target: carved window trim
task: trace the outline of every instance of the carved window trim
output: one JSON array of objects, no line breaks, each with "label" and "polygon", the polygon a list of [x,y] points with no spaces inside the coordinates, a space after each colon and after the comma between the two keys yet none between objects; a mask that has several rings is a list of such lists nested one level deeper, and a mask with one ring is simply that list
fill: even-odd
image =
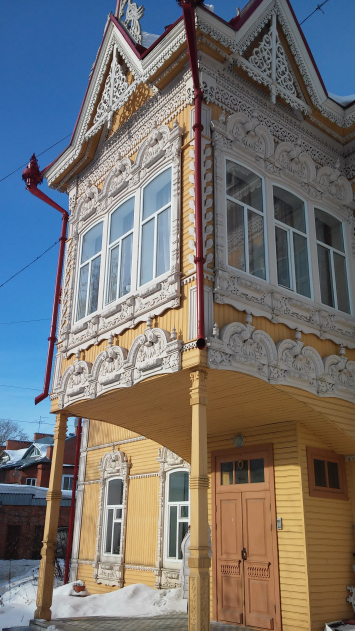
[{"label": "carved window trim", "polygon": [[[182,560],[180,559],[174,559],[168,556],[169,534],[169,509],[170,505],[175,504],[183,505],[188,507],[188,526],[190,522],[190,488],[189,491],[189,500],[186,502],[169,502],[169,487],[172,474],[180,472],[189,472],[186,467],[176,467],[166,472],[165,497],[165,508],[164,513],[165,517],[164,522],[164,540],[163,551],[164,566],[173,568],[174,569],[178,568],[180,571]],[[177,515],[178,524],[179,522],[179,516]]]},{"label": "carved window trim", "polygon": [[[345,456],[337,454],[335,452],[313,447],[307,447],[308,480],[309,482],[309,493],[311,497],[328,499],[349,500],[348,493],[346,469],[345,460]],[[315,460],[321,460],[325,462],[326,487],[316,486],[314,463]],[[328,462],[338,464],[339,489],[330,488],[328,480],[327,466]]]},{"label": "carved window trim", "polygon": [[[106,261],[104,253],[105,236],[106,228],[105,222],[102,218],[98,221],[96,221],[87,227],[80,235],[80,243],[77,249],[77,268],[75,278],[74,302],[73,317],[73,327],[81,328],[82,325],[94,317],[100,310],[100,306],[102,302],[103,290],[103,282],[105,265]],[[100,224],[102,224],[101,244],[101,248],[99,252],[92,256],[82,264],[81,260],[84,238],[89,231]],[[87,312],[90,288],[91,269],[92,263],[97,257],[101,257],[100,266],[99,284],[98,295],[98,308],[94,311],[88,314]],[[79,286],[81,269],[83,269],[88,263],[89,265],[90,274],[88,278],[87,296],[86,299],[85,314],[82,318],[78,318],[77,316],[79,297]]]}]

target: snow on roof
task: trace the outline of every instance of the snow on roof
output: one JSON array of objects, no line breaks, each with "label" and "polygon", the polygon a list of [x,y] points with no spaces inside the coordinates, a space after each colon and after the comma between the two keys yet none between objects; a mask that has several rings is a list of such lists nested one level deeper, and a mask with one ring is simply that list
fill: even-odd
[{"label": "snow on roof", "polygon": [[146,48],[150,48],[151,45],[158,39],[159,35],[157,35],[146,32],[143,31],[142,36],[142,45]]},{"label": "snow on roof", "polygon": [[[37,498],[44,498],[45,500],[49,488],[28,485],[16,484],[4,484],[0,483],[0,495],[5,493],[8,494],[22,494],[29,493],[33,495]],[[73,491],[68,491],[62,490],[62,498],[70,499]]]},{"label": "snow on roof", "polygon": [[39,457],[46,457],[47,455],[47,449],[50,444],[40,444],[36,442],[34,444],[37,449],[41,452],[41,456]]},{"label": "snow on roof", "polygon": [[328,93],[329,98],[330,98],[339,104],[343,107],[347,106],[355,101],[355,94],[346,96],[339,96],[332,93]]},{"label": "snow on roof", "polygon": [[22,459],[28,448],[23,448],[25,449],[13,450],[4,450],[3,453],[6,453],[9,457],[10,459],[6,461],[8,465],[10,462],[14,463]]}]

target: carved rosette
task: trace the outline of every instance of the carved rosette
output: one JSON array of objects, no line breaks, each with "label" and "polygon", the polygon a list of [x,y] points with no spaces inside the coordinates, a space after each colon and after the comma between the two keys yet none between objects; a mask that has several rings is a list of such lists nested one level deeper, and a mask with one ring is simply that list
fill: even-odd
[{"label": "carved rosette", "polygon": [[[344,356],[333,355],[322,359],[316,350],[309,346],[304,346],[300,339],[301,335],[298,330],[296,334],[297,340],[286,339],[275,345],[271,337],[265,331],[255,330],[251,324],[244,325],[237,322],[225,326],[219,335],[208,339],[208,364],[210,368],[220,369],[241,372],[252,375],[273,384],[279,384],[290,385],[310,391],[321,396],[334,396],[355,402],[355,362],[349,360]],[[251,323],[251,315],[246,316]]]}]

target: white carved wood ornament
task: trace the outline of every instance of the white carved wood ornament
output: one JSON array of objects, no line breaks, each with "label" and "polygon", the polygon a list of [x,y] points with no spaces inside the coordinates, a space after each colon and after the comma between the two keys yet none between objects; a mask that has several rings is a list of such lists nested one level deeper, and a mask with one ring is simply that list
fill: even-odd
[{"label": "white carved wood ornament", "polygon": [[257,330],[251,325],[252,319],[251,315],[247,315],[247,325],[235,322],[224,327],[219,335],[219,330],[214,329],[214,336],[208,339],[208,365],[212,368],[242,372],[256,377],[273,384],[291,385],[295,387],[310,391],[319,396],[338,397],[355,403],[355,362],[347,359],[344,354],[346,350],[341,346],[339,356],[334,355],[322,358],[314,348],[304,345],[301,341],[301,333],[297,330],[295,335],[296,340],[286,339],[275,345],[271,337],[265,331]]},{"label": "white carved wood ornament", "polygon": [[112,389],[131,387],[135,384],[153,375],[172,373],[181,370],[181,355],[182,341],[176,338],[176,332],[169,333],[159,328],[151,328],[150,320],[146,331],[137,337],[132,344],[129,351],[121,347],[112,345],[113,339],[111,335],[107,348],[96,357],[94,364],[79,359],[80,353],[74,363],[66,369],[54,393],[59,398],[59,407],[63,408],[77,401],[96,397]]}]

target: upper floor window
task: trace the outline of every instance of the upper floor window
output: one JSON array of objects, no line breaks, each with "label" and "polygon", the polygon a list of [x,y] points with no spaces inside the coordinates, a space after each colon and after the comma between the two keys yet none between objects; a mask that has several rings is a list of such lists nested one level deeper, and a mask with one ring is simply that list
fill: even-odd
[{"label": "upper floor window", "polygon": [[167,528],[167,538],[166,555],[168,559],[177,561],[182,559],[181,544],[187,532],[189,523],[189,473],[186,471],[174,471],[169,474],[168,483],[167,506],[167,515],[168,519]]},{"label": "upper floor window", "polygon": [[26,485],[36,486],[37,484],[37,479],[35,478],[27,478],[26,481]]},{"label": "upper floor window", "polygon": [[144,188],[143,195],[143,204],[141,222],[140,270],[140,286],[170,270],[171,231],[171,169],[168,169],[159,175]]},{"label": "upper floor window", "polygon": [[319,273],[321,296],[322,303],[340,310],[350,314],[350,306],[346,266],[345,252],[342,223],[331,215],[319,209],[315,209],[315,217]]},{"label": "upper floor window", "polygon": [[74,476],[72,475],[63,475],[62,478],[62,490],[72,490],[73,486],[73,482]]},{"label": "upper floor window", "polygon": [[297,292],[297,293],[310,298],[311,294],[309,269],[307,235],[305,213],[305,205],[303,201],[290,192],[275,185],[273,191],[275,226],[276,250],[278,283],[279,285]]},{"label": "upper floor window", "polygon": [[134,214],[134,196],[124,203],[112,213],[110,220],[110,226],[108,256],[108,272],[105,303],[110,303],[130,292],[131,288],[132,254]]},{"label": "upper floor window", "polygon": [[102,222],[92,227],[83,237],[80,262],[76,321],[96,311],[98,307],[99,286],[100,274],[103,223]]},{"label": "upper floor window", "polygon": [[228,258],[228,265],[263,279],[266,279],[263,203],[262,184],[262,179],[250,170],[234,162],[227,160],[226,167],[227,224]]},{"label": "upper floor window", "polygon": [[104,554],[117,555],[121,554],[121,539],[122,531],[123,509],[123,480],[120,478],[113,478],[108,481],[107,488],[105,511],[104,533],[103,544],[103,550]]}]

